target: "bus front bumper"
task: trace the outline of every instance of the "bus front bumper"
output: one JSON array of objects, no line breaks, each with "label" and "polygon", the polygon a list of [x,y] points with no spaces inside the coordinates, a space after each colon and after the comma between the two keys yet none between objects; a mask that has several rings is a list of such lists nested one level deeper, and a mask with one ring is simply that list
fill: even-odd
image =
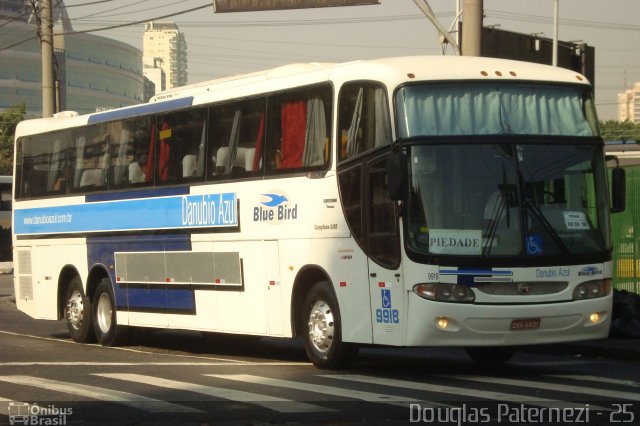
[{"label": "bus front bumper", "polygon": [[406,346],[500,346],[523,345],[588,340],[606,338],[609,333],[612,305],[612,294],[606,297],[577,301],[570,301],[558,303],[505,305],[481,305],[434,302],[423,299],[414,294],[409,294],[408,321],[406,340]]}]

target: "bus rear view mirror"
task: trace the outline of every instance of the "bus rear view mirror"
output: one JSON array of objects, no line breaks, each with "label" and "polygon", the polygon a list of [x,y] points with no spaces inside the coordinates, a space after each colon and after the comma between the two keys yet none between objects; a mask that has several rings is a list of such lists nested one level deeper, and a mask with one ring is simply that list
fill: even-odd
[{"label": "bus rear view mirror", "polygon": [[387,174],[387,180],[389,195],[390,199],[394,201],[400,201],[404,199],[406,195],[406,160],[404,155],[398,147],[394,147],[393,151],[389,153],[386,164]]},{"label": "bus rear view mirror", "polygon": [[625,170],[620,167],[616,167],[612,169],[612,182],[611,195],[612,201],[611,212],[616,213],[624,211],[626,206],[626,181]]}]

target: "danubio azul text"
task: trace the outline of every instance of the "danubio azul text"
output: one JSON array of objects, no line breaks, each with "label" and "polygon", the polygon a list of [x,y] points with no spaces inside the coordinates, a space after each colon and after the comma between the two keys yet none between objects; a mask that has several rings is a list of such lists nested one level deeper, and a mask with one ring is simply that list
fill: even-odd
[{"label": "danubio azul text", "polygon": [[182,196],[182,226],[218,226],[233,225],[237,223],[235,198],[227,195],[226,197],[221,194],[216,194],[212,195],[192,196]]}]

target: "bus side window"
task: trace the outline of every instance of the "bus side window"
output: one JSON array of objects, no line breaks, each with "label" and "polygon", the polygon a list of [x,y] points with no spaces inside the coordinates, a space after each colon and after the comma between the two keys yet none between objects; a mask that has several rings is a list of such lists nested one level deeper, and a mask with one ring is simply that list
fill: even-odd
[{"label": "bus side window", "polygon": [[135,186],[147,185],[153,183],[153,165],[148,162],[153,161],[153,155],[149,155],[154,145],[151,139],[153,133],[151,130],[153,120],[152,117],[145,117],[136,120],[133,124],[132,129],[134,133],[133,138],[133,144],[132,157],[130,160],[126,171],[128,183]]},{"label": "bus side window", "polygon": [[264,135],[264,97],[235,103],[216,106],[211,109],[210,120],[212,130],[209,140],[209,152],[211,156],[211,175],[216,177],[228,175],[239,176],[260,171],[262,167],[262,151]]},{"label": "bus side window", "polygon": [[47,135],[25,138],[22,142],[22,161],[24,174],[21,185],[22,195],[27,198],[44,195],[66,193],[69,172],[68,153],[70,131],[61,131]]},{"label": "bus side window", "polygon": [[331,88],[327,86],[297,90],[274,96],[269,100],[269,120],[267,140],[268,144],[267,148],[270,170],[275,171],[298,170],[325,167],[329,164],[329,130],[331,126]]},{"label": "bus side window", "polygon": [[114,122],[107,124],[110,142],[110,188],[124,188],[134,185],[142,184],[147,182],[146,175],[149,148],[150,120],[149,116]]},{"label": "bus side window", "polygon": [[158,160],[157,176],[160,184],[169,184],[184,181],[199,181],[204,177],[205,157],[205,144],[207,131],[206,122],[206,110],[203,108],[191,110],[173,112],[159,117],[157,130],[158,134],[157,140],[158,144],[157,150]]},{"label": "bus side window", "polygon": [[109,145],[110,137],[106,124],[92,126],[87,128],[83,135],[76,135],[73,139],[73,145],[70,152],[75,158],[75,172],[73,178],[73,187],[81,192],[87,192],[106,187],[109,165]]},{"label": "bus side window", "polygon": [[49,163],[48,158],[48,147],[42,136],[31,136],[22,138],[23,166],[24,174],[22,180],[22,195],[26,198],[38,197],[46,193]]},{"label": "bus side window", "polygon": [[344,160],[382,145],[391,143],[391,131],[390,118],[386,91],[381,84],[357,82],[345,84],[340,91],[339,108],[338,115],[339,119],[337,140],[339,144],[338,156],[339,160]]}]

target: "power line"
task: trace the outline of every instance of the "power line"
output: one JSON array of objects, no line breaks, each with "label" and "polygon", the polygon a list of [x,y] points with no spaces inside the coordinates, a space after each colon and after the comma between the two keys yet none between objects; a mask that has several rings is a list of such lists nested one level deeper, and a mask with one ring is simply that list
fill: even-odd
[{"label": "power line", "polygon": [[[97,12],[75,19],[82,19],[90,17],[99,15],[112,11],[119,10],[125,8],[126,8],[149,1],[150,0],[140,0],[140,1],[133,3],[127,4],[123,6],[119,6],[114,8],[99,12]],[[131,12],[127,12],[127,14],[131,13],[135,13],[139,11],[129,11]],[[148,9],[144,9],[143,11],[148,11]]]},{"label": "power line", "polygon": [[143,19],[143,20],[136,21],[105,27],[86,30],[65,32],[56,35],[69,35],[87,33],[96,32],[114,29],[145,23],[151,21],[158,20],[166,18],[180,15],[212,7],[210,2],[209,3],[182,11],[156,17]]},{"label": "power line", "polygon": [[100,0],[92,2],[91,2],[73,5],[65,5],[66,8],[81,7],[93,5],[97,4],[110,2],[113,1],[117,1],[115,0]]},{"label": "power line", "polygon": [[[594,28],[614,30],[631,31],[640,31],[640,25],[629,24],[613,23],[598,21],[583,20],[567,18],[561,18],[558,23],[563,26],[568,26]],[[550,23],[554,22],[552,17],[536,15],[524,14],[512,12],[504,12],[484,9],[487,17],[492,17],[524,22]]]},{"label": "power line", "polygon": [[[161,16],[151,18],[147,18],[142,20],[124,23],[122,24],[99,28],[95,28],[87,30],[73,31],[64,32],[60,33],[56,33],[56,36],[63,35],[69,35],[89,33],[102,31],[120,28],[145,23],[149,21],[157,20],[180,15],[211,7],[211,3],[207,3],[207,4],[181,11]],[[6,50],[29,41],[37,38],[36,35],[23,40],[1,48],[0,51]]]}]

